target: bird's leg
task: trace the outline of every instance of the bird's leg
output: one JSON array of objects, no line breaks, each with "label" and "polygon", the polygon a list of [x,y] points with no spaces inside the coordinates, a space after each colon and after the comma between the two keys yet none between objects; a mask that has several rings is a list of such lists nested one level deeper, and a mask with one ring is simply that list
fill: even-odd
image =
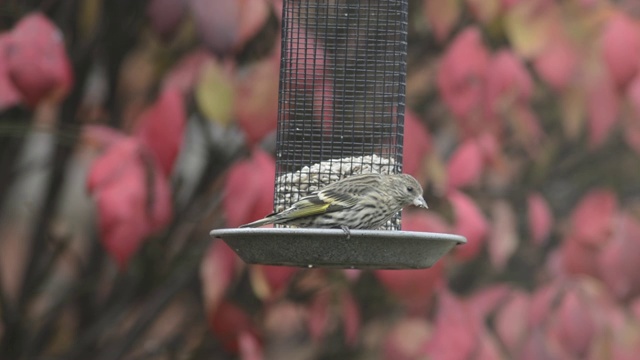
[{"label": "bird's leg", "polygon": [[347,226],[343,225],[339,227],[344,231],[345,235],[346,233],[347,240],[349,240],[351,236],[350,230]]}]

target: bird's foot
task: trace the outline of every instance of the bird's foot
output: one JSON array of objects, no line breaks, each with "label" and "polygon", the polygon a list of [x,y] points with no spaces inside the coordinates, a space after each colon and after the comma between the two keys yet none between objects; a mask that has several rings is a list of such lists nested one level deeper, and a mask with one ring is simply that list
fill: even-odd
[{"label": "bird's foot", "polygon": [[344,232],[346,234],[346,238],[348,241],[351,237],[350,229],[346,226],[342,225],[344,226],[341,226],[341,228]]}]

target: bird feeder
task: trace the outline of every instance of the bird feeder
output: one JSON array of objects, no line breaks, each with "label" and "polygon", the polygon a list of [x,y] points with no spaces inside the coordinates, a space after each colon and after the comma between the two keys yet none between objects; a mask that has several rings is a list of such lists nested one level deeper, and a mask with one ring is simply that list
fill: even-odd
[{"label": "bird feeder", "polygon": [[[343,178],[360,173],[398,173],[402,171],[407,43],[407,20],[408,0],[284,0],[282,22],[282,53],[280,73],[279,106],[276,151],[276,167],[274,212],[282,211],[302,197]],[[401,231],[401,218],[399,214],[380,230],[351,230],[349,238],[341,229],[271,228],[216,229],[211,232],[212,236],[221,238],[247,263],[316,267],[365,268],[428,268],[456,245],[467,242],[465,238],[458,235]]]}]

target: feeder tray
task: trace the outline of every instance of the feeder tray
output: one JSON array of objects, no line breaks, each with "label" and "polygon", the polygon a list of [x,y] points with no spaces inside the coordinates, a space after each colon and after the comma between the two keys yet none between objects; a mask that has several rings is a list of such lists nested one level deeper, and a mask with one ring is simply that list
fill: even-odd
[{"label": "feeder tray", "polygon": [[[274,185],[274,212],[280,212],[305,196],[343,178],[362,173],[402,173],[403,153],[408,13],[408,0],[283,0],[279,99],[275,156],[276,174]],[[457,235],[400,231],[402,218],[398,214],[379,230],[351,230],[350,239],[341,229],[260,228],[218,229],[211,232],[211,236],[221,238],[247,263],[315,267],[400,269],[401,268],[428,268],[456,245],[466,243],[466,239]]]},{"label": "feeder tray", "polygon": [[466,243],[465,237],[450,234],[383,230],[350,230],[350,238],[340,229],[239,228],[241,229],[218,229],[211,231],[210,235],[217,238],[222,238],[246,263],[306,267],[401,269],[411,269],[428,268],[455,246]]}]

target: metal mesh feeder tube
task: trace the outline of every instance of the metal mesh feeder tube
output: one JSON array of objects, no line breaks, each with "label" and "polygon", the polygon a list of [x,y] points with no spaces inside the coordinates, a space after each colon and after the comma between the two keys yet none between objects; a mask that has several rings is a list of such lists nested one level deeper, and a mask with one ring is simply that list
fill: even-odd
[{"label": "metal mesh feeder tube", "polygon": [[[276,178],[274,182],[274,212],[280,212],[300,199],[329,184],[353,175],[367,173],[393,174],[401,172],[403,143],[406,69],[408,0],[285,0],[283,4],[281,60],[276,158]],[[213,230],[210,235],[224,239],[245,262],[277,265],[355,268],[428,268],[454,246],[467,240],[457,235],[400,231],[401,221],[399,213],[378,230],[351,230],[349,239],[341,229],[282,228],[224,229]]]}]

